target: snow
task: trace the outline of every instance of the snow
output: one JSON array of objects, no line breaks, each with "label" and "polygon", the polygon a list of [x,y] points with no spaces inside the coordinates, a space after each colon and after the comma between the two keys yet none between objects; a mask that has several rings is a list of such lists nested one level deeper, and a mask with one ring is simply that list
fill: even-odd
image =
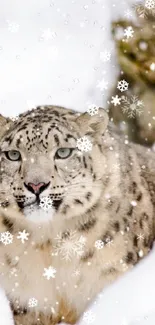
[{"label": "snow", "polygon": [[55,278],[55,273],[57,272],[56,269],[51,266],[48,267],[50,268],[44,268],[44,271],[43,276],[46,277],[47,280],[50,280],[50,278]]},{"label": "snow", "polygon": [[1,234],[0,241],[5,245],[7,245],[12,244],[13,240],[13,235],[8,231],[6,232],[1,232]]},{"label": "snow", "polygon": [[[2,0],[3,4],[0,11],[0,30],[1,34],[0,45],[0,82],[1,86],[0,99],[0,113],[6,115],[14,117],[19,113],[41,104],[55,104],[83,111],[91,107],[105,106],[111,88],[115,83],[115,78],[117,74],[117,66],[114,55],[114,46],[110,34],[110,21],[119,17],[132,17],[132,12],[127,1],[111,0],[31,0],[24,2],[17,0]],[[81,325],[86,325],[87,315],[91,319],[93,325],[103,324],[108,325],[155,325],[155,319],[155,250],[153,250],[148,257],[143,260],[134,269],[101,293],[101,295],[86,312],[79,323]],[[9,304],[4,293],[1,288],[0,293],[0,325],[13,325]],[[50,269],[45,269],[47,277],[55,276]],[[75,276],[79,271],[75,269]],[[116,98],[115,102],[119,105]]]},{"label": "snow", "polygon": [[11,311],[10,312],[10,307],[7,299],[3,290],[0,287],[0,324],[3,325],[14,325],[14,324]]},{"label": "snow", "polygon": [[85,137],[79,138],[78,137],[77,142],[76,147],[80,150],[86,152],[91,151],[92,149],[92,144],[90,140],[89,141],[88,137],[84,136]]},{"label": "snow", "polygon": [[[131,271],[127,273],[121,278],[112,285],[103,291],[100,296],[89,308],[95,316],[95,321],[91,324],[95,325],[102,324],[101,320],[104,320],[104,324],[109,325],[154,325],[155,323],[155,266],[155,248],[153,248],[152,252],[144,259]],[[86,323],[82,318],[78,325],[86,325]]]},{"label": "snow", "polygon": [[21,233],[20,231],[18,232],[19,236],[18,234],[17,239],[20,239],[23,244],[26,243],[24,242],[28,240],[29,233],[26,232],[26,230],[23,230]]}]

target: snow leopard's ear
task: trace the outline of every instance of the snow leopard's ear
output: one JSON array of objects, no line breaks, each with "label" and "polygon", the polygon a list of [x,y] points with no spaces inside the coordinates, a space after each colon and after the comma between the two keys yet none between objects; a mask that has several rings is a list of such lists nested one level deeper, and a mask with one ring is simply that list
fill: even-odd
[{"label": "snow leopard's ear", "polygon": [[1,139],[5,133],[9,130],[12,123],[13,123],[11,119],[5,117],[0,114],[0,141]]},{"label": "snow leopard's ear", "polygon": [[107,127],[109,119],[107,112],[102,108],[98,108],[98,110],[94,111],[94,115],[92,110],[90,113],[86,112],[82,114],[79,115],[76,119],[76,123],[78,124],[83,135],[90,134],[91,136],[91,134],[95,137],[101,137],[102,133],[103,135]]}]

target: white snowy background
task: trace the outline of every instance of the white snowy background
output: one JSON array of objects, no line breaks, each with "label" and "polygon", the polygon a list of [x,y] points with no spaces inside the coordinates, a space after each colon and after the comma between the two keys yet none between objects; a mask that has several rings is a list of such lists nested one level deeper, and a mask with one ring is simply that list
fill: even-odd
[{"label": "white snowy background", "polygon": [[[9,116],[15,116],[19,113],[41,104],[56,104],[81,111],[85,111],[90,103],[106,107],[106,103],[112,86],[115,82],[117,71],[114,46],[110,33],[110,20],[130,16],[132,0],[46,0],[29,0],[25,1],[17,0],[0,0],[0,113]],[[113,285],[103,291],[86,312],[79,323],[81,325],[91,324],[96,325],[102,324],[107,325],[155,325],[155,251],[153,250],[140,264]],[[11,314],[4,292],[0,290],[0,325],[13,325]]]}]

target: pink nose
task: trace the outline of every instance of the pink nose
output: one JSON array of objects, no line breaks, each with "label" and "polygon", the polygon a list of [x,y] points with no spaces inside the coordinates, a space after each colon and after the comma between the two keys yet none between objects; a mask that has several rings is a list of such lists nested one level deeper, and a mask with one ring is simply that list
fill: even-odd
[{"label": "pink nose", "polygon": [[34,192],[35,193],[39,193],[41,188],[45,186],[46,184],[42,182],[41,182],[37,184],[32,183],[28,183],[28,185],[31,189],[32,187],[32,189]]}]

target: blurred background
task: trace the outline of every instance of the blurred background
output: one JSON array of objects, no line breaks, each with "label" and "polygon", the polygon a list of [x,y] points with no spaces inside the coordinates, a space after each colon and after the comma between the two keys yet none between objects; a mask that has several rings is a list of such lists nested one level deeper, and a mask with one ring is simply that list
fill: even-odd
[{"label": "blurred background", "polygon": [[[155,149],[154,140],[155,142],[155,0],[146,0],[141,3],[133,3],[130,9],[126,10],[126,16],[112,22],[112,33],[116,48],[116,54],[119,67],[119,75],[112,93],[112,97],[109,98],[109,114],[114,121],[119,127],[121,131],[125,133],[128,138],[133,141],[145,145],[152,146],[153,150]],[[134,19],[132,20],[133,15]]]}]

